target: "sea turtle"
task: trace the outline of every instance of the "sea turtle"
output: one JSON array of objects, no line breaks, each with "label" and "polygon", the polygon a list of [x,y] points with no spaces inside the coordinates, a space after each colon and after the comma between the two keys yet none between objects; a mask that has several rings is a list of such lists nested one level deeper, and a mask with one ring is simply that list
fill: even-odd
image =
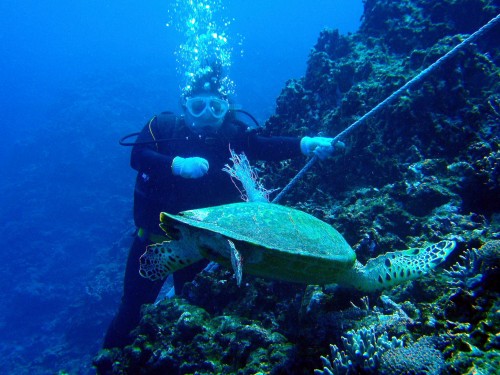
[{"label": "sea turtle", "polygon": [[356,255],[341,234],[328,224],[302,211],[271,203],[243,202],[181,212],[177,215],[161,213],[161,226],[170,239],[161,243],[150,245],[140,259],[140,275],[152,280],[162,279],[170,273],[204,258],[233,267],[239,284],[243,272],[264,277],[308,284],[329,284],[334,283],[364,291],[373,291],[389,287],[418,277],[441,263],[454,250],[455,242],[446,240],[425,247],[387,253],[370,260],[364,266],[356,260]]}]

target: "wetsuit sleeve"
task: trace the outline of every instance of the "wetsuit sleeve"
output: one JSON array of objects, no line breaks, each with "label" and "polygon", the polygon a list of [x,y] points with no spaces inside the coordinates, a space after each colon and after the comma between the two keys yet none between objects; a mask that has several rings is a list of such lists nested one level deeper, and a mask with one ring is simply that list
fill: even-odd
[{"label": "wetsuit sleeve", "polygon": [[278,161],[296,157],[302,155],[300,148],[300,138],[277,136],[269,137],[252,134],[248,136],[244,149],[247,155],[251,158],[261,160]]},{"label": "wetsuit sleeve", "polygon": [[[171,166],[173,159],[176,156],[162,153],[159,152],[159,145],[156,143],[151,143],[149,144],[138,144],[133,146],[131,154],[131,167],[137,171],[145,172],[151,175],[164,175],[171,174]],[[150,142],[161,138],[160,134],[165,132],[159,129],[157,118],[155,116],[146,124],[137,138],[136,143],[146,142]]]}]

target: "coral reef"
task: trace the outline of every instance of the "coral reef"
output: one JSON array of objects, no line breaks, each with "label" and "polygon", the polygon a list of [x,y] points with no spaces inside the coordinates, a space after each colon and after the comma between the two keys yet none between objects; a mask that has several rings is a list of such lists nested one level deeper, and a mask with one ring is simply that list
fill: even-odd
[{"label": "coral reef", "polygon": [[[103,350],[95,360],[100,373],[162,373],[235,374],[254,374],[259,372],[284,373],[295,366],[293,358],[297,349],[286,338],[284,328],[292,331],[296,320],[291,314],[287,314],[286,310],[291,307],[298,311],[299,303],[296,296],[300,289],[290,287],[286,284],[273,283],[257,279],[250,280],[251,285],[237,286],[231,272],[217,267],[198,276],[195,281],[184,288],[183,298],[175,297],[144,308],[141,324],[134,332],[135,342],[123,350]],[[282,299],[277,304],[273,297],[273,292]]]},{"label": "coral reef", "polygon": [[[366,296],[334,286],[300,286],[245,276],[239,289],[230,271],[218,268],[203,272],[184,287],[183,296],[145,308],[142,322],[134,333],[134,344],[122,350],[103,351],[94,359],[98,373],[231,373],[310,374],[320,367],[319,373],[345,373],[350,362],[365,374],[439,374],[496,373],[500,359],[500,291],[498,286],[500,242],[500,101],[499,28],[465,49],[441,69],[345,139],[345,155],[321,162],[281,202],[308,212],[335,226],[347,239],[362,262],[384,252],[413,247],[447,238],[458,241],[456,252],[444,266],[449,272],[437,272],[391,290]],[[311,53],[304,78],[289,80],[277,101],[276,113],[266,122],[266,135],[336,135],[475,30],[499,13],[500,5],[497,0],[408,0],[402,1],[366,0],[361,31],[345,37],[334,30],[324,30]],[[263,165],[268,173],[260,175],[267,186],[284,186],[304,164],[301,159]],[[390,336],[404,342],[405,346],[387,345]],[[331,360],[321,360],[331,349],[336,346]],[[357,355],[355,347],[363,341],[364,348]]]},{"label": "coral reef", "polygon": [[222,315],[214,319],[202,308],[191,305],[180,299],[164,300],[160,306],[153,306],[145,309],[141,325],[136,332],[137,338],[133,344],[126,348],[122,357],[116,352],[104,351],[97,360],[101,363],[101,370],[116,373],[168,373],[227,374],[236,373],[239,368],[246,368],[240,374],[254,374],[259,371],[268,371],[284,367],[293,348],[283,335],[263,327],[258,323],[234,316]]}]

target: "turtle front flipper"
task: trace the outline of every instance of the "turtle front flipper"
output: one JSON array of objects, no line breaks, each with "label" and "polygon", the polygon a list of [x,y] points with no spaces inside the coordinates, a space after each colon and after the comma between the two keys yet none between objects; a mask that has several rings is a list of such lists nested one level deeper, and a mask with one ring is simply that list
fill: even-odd
[{"label": "turtle front flipper", "polygon": [[452,241],[445,240],[438,243],[429,245],[423,248],[414,248],[402,251],[392,252],[386,253],[368,261],[364,267],[358,261],[355,266],[351,271],[346,273],[342,279],[342,283],[352,286],[360,290],[368,292],[384,289],[414,279],[418,278],[444,261],[450,253],[454,250],[456,243]]},{"label": "turtle front flipper", "polygon": [[194,252],[192,248],[184,246],[178,241],[165,241],[163,242],[147,246],[146,251],[140,258],[140,275],[153,281],[154,281],[166,278],[169,274],[181,269],[202,259],[202,257],[197,249]]}]

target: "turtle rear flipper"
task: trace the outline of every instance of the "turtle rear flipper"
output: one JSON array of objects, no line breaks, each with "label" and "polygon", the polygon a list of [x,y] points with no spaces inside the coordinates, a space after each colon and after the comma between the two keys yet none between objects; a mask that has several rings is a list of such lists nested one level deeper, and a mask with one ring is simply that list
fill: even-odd
[{"label": "turtle rear flipper", "polygon": [[414,248],[402,251],[392,252],[386,253],[368,261],[365,267],[358,262],[352,271],[345,274],[344,282],[363,291],[369,292],[384,289],[414,279],[418,278],[444,261],[449,254],[454,250],[456,243],[452,241],[445,240],[438,243],[432,244],[422,248]]},{"label": "turtle rear flipper", "polygon": [[163,242],[147,246],[146,251],[140,258],[140,275],[153,281],[164,279],[170,274],[202,259],[202,257],[198,251],[191,251],[176,241],[165,241]]}]

